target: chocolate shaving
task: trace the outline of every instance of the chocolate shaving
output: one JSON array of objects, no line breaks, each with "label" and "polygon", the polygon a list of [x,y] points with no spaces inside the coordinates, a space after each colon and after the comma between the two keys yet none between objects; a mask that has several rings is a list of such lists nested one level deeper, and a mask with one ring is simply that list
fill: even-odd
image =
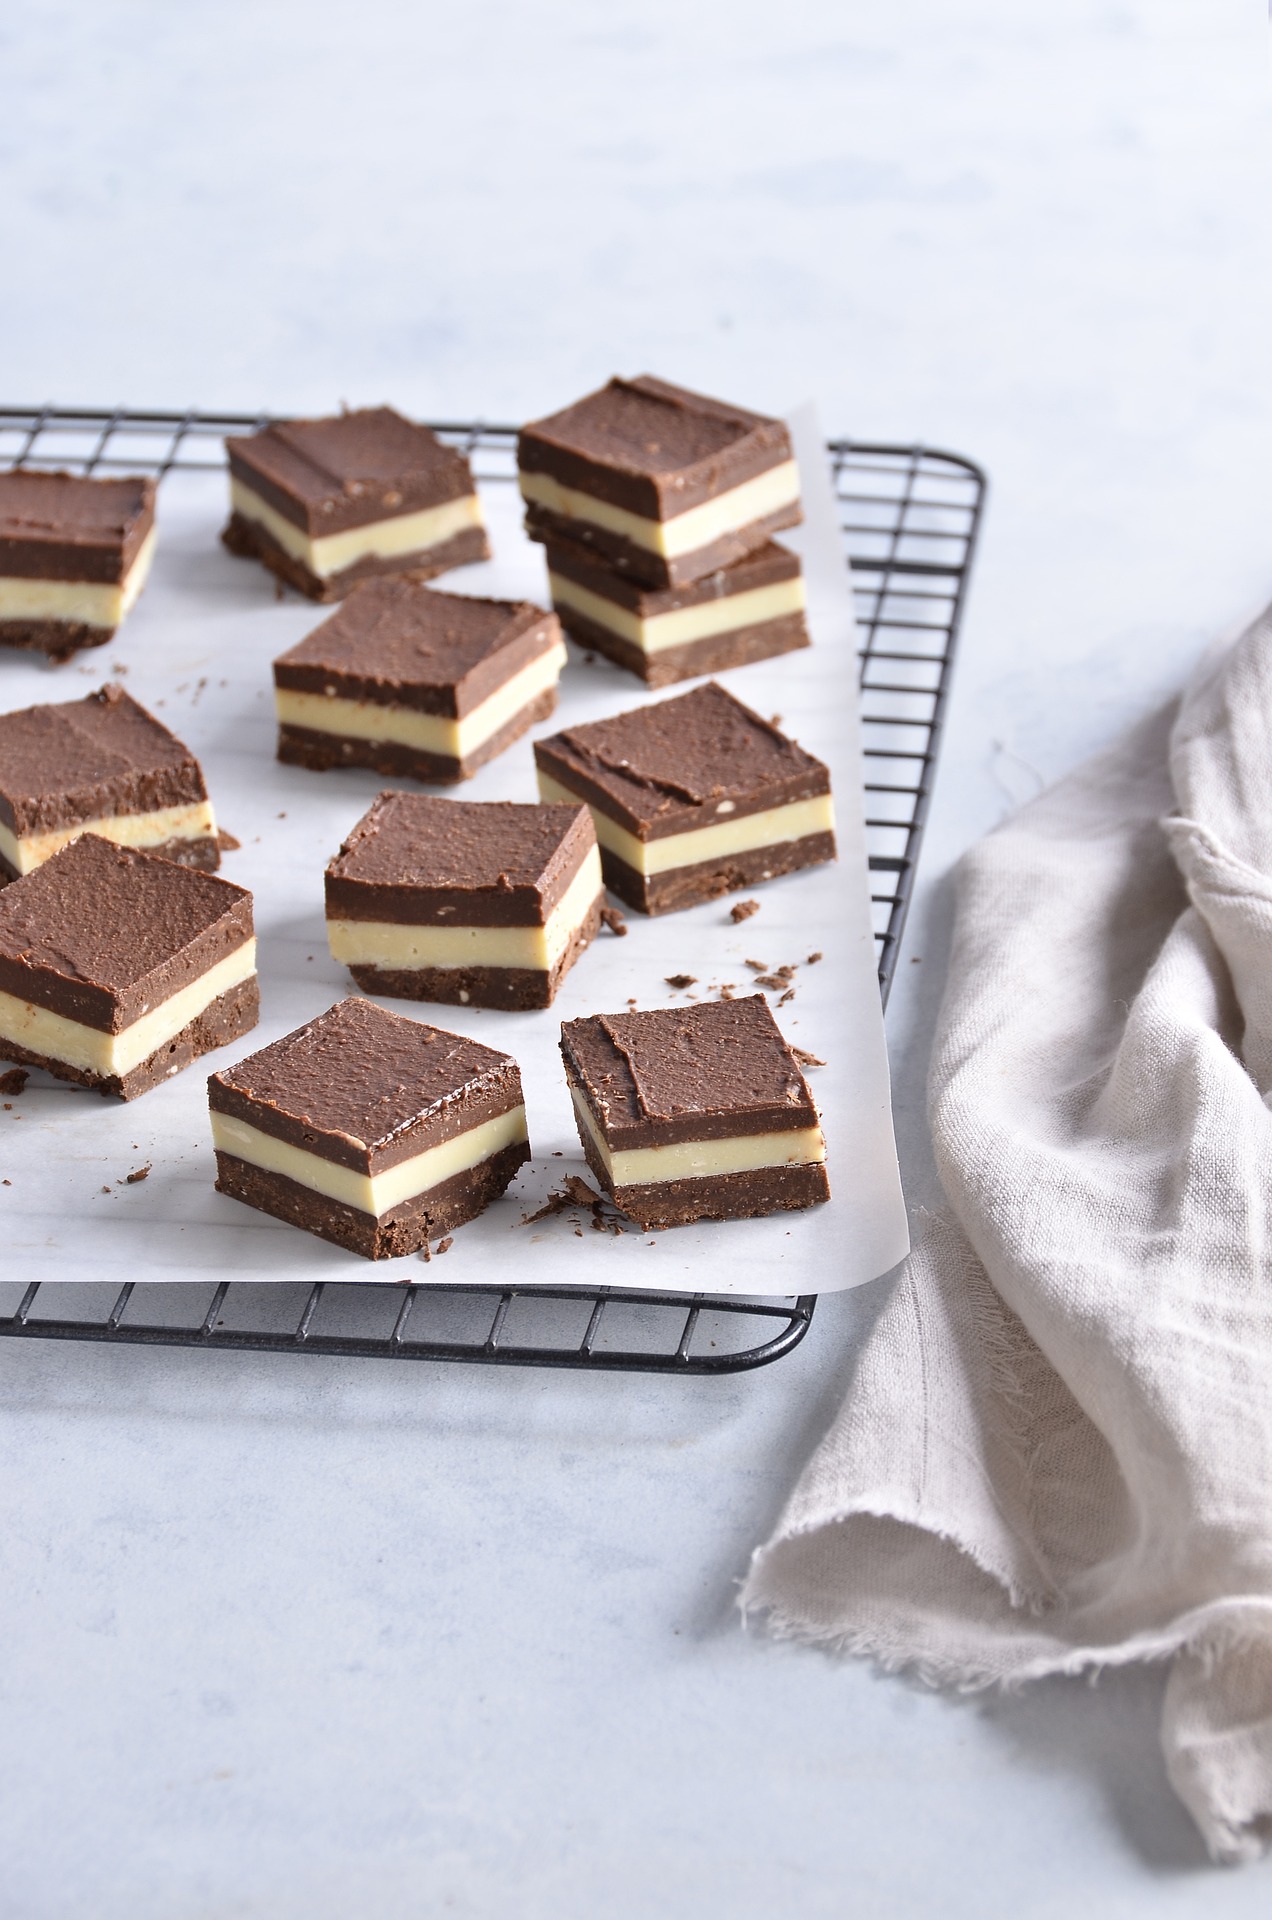
[{"label": "chocolate shaving", "polygon": [[735,903],[730,910],[730,918],[735,924],[739,924],[759,911],[760,902],[752,898]]},{"label": "chocolate shaving", "polygon": [[29,1079],[29,1072],[21,1068],[12,1068],[0,1074],[0,1093],[9,1096],[16,1096],[22,1093]]},{"label": "chocolate shaving", "polygon": [[823,1067],[827,1062],[810,1052],[795,1046],[791,1046],[790,1051],[799,1064],[804,1067]]},{"label": "chocolate shaving", "polygon": [[617,937],[625,937],[628,931],[625,918],[620,910],[606,906],[601,909],[600,918],[603,925],[613,934]]},{"label": "chocolate shaving", "polygon": [[[522,1225],[528,1225],[550,1216],[581,1209],[587,1209],[592,1214],[592,1225],[595,1230],[621,1234],[623,1229],[614,1216],[610,1203],[579,1176],[567,1175],[563,1180],[561,1189],[550,1192],[547,1202],[533,1214],[522,1218]],[[581,1236],[581,1229],[576,1225],[575,1232]]]},{"label": "chocolate shaving", "polygon": [[665,984],[677,990],[684,990],[697,983],[696,977],[682,972],[671,976],[665,976]]}]

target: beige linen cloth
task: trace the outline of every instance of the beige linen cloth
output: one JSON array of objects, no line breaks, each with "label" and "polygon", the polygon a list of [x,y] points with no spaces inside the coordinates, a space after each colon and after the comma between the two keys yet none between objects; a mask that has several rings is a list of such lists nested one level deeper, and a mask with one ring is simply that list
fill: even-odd
[{"label": "beige linen cloth", "polygon": [[1252,1859],[1272,1837],[1272,985],[1272,608],[1171,707],[1026,808],[969,854],[961,867],[953,954],[931,1077],[931,1124],[949,1210],[931,1221],[860,1356],[841,1412],[801,1477],[773,1539],[756,1554],[741,1603],[768,1612],[772,1627],[964,1689],[1151,1658],[1170,1661],[1161,1735],[1170,1777],[1217,1859]]}]

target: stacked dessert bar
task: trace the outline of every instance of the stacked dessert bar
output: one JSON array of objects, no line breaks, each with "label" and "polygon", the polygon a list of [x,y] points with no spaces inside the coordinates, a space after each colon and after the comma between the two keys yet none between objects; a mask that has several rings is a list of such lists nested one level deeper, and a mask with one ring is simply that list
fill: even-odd
[{"label": "stacked dessert bar", "polygon": [[801,521],[798,472],[785,423],[643,376],[633,380],[613,379],[603,389],[520,431],[517,460],[528,535],[545,546],[553,605],[567,633],[657,687],[808,646],[800,562],[770,536]]}]

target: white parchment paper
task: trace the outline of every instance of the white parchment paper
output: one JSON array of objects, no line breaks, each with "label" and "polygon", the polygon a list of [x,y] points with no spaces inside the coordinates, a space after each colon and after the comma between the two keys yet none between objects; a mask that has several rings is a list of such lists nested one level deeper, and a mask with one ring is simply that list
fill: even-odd
[{"label": "white parchment paper", "polygon": [[[9,1280],[383,1280],[641,1287],[763,1296],[847,1288],[881,1274],[907,1252],[868,899],[853,614],[818,425],[810,407],[792,416],[808,520],[788,541],[804,555],[814,647],[719,678],[831,766],[840,855],[837,865],[785,877],[754,890],[761,911],[735,926],[728,899],[653,921],[629,913],[627,938],[603,934],[568,977],[553,1009],[520,1015],[395,1001],[384,1004],[511,1052],[521,1065],[534,1159],[500,1202],[456,1233],[446,1257],[369,1263],[214,1192],[205,1076],[308,1020],[354,988],[326,951],[322,869],[385,780],[354,769],[318,774],[277,764],[270,661],[326,616],[292,597],[278,601],[270,576],[219,547],[227,489],[222,475],[171,474],[160,493],[160,545],[151,584],[115,644],[55,670],[0,652],[0,709],[78,697],[115,675],[201,756],[220,823],[243,841],[221,872],[254,891],[262,994],[262,1022],[254,1033],[127,1106],[36,1074],[0,1120],[0,1226]],[[790,1041],[827,1062],[809,1074],[828,1140],[833,1201],[802,1214],[614,1237],[562,1216],[522,1225],[567,1172],[586,1177],[558,1052],[559,1022],[584,1013],[676,1004],[666,975],[696,975],[695,996],[727,984],[749,991],[748,958],[795,966],[795,997],[777,1015]],[[524,539],[515,488],[491,485],[484,495],[496,560],[439,581],[448,590],[547,601],[542,551]],[[539,734],[656,699],[625,673],[572,647],[557,714]],[[535,799],[531,741],[525,738],[459,790],[463,799]],[[148,1177],[129,1186],[125,1175],[148,1164]]]}]

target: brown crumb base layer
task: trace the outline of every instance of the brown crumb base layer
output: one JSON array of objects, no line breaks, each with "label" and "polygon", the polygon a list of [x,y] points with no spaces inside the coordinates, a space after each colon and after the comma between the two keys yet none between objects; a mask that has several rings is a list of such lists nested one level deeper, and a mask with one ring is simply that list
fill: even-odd
[{"label": "brown crumb base layer", "polygon": [[490,546],[484,528],[470,528],[431,548],[389,558],[368,556],[329,578],[320,578],[274,541],[265,529],[235,511],[221,535],[222,542],[235,556],[257,559],[280,579],[311,600],[325,604],[340,601],[358,582],[379,576],[408,574],[419,581],[431,579],[449,570],[490,559]]},{"label": "brown crumb base layer", "polygon": [[751,1219],[778,1212],[799,1210],[829,1201],[830,1191],[826,1168],[822,1163],[756,1169],[740,1173],[616,1187],[610,1182],[594,1145],[580,1127],[580,1135],[589,1167],[614,1205],[644,1230],[660,1230],[703,1220]]},{"label": "brown crumb base layer", "polygon": [[367,965],[350,966],[349,971],[360,988],[372,995],[514,1011],[543,1009],[551,1005],[565,975],[599,932],[602,901],[599,896],[552,970],[480,966],[445,968],[394,969]]},{"label": "brown crumb base layer", "polygon": [[530,539],[548,544],[564,539],[605,557],[612,566],[633,581],[657,590],[691,585],[743,559],[766,544],[772,535],[801,523],[802,513],[798,503],[791,504],[721,536],[703,547],[673,558],[658,555],[617,534],[589,523],[563,516],[535,504],[526,504],[525,529]]},{"label": "brown crumb base layer", "polygon": [[676,868],[661,874],[643,877],[602,844],[601,859],[605,884],[632,908],[652,916],[684,909],[733,891],[747,889],[786,873],[833,861],[836,856],[834,834],[825,832],[776,843],[719,861]]},{"label": "brown crumb base layer", "polygon": [[123,1076],[101,1076],[58,1059],[28,1050],[0,1035],[0,1058],[26,1066],[41,1068],[58,1078],[107,1095],[130,1101],[168,1079],[200,1057],[246,1034],[256,1025],[259,1015],[259,987],[255,974],[218,997],[169,1042]]},{"label": "brown crumb base layer", "polygon": [[101,627],[49,619],[39,620],[0,620],[0,646],[37,651],[47,655],[51,664],[61,664],[81,650],[103,646],[112,640],[118,631],[117,627]]},{"label": "brown crumb base layer", "polygon": [[685,645],[663,649],[650,654],[562,604],[555,607],[564,629],[580,644],[632,672],[648,686],[658,688],[698,676],[710,675],[810,646],[810,640],[803,614],[793,614],[734,630]]},{"label": "brown crumb base layer", "polygon": [[325,772],[338,767],[366,768],[390,777],[407,777],[424,784],[455,784],[468,778],[522,736],[532,725],[551,716],[557,706],[557,692],[553,686],[536,697],[464,759],[430,753],[391,742],[377,742],[287,725],[279,726],[277,757],[283,763]]},{"label": "brown crumb base layer", "polygon": [[320,1194],[280,1174],[265,1171],[233,1155],[218,1150],[216,1190],[370,1260],[387,1259],[419,1251],[431,1240],[475,1218],[505,1191],[520,1166],[531,1157],[527,1142],[509,1145],[478,1166],[454,1176],[378,1218]]}]

